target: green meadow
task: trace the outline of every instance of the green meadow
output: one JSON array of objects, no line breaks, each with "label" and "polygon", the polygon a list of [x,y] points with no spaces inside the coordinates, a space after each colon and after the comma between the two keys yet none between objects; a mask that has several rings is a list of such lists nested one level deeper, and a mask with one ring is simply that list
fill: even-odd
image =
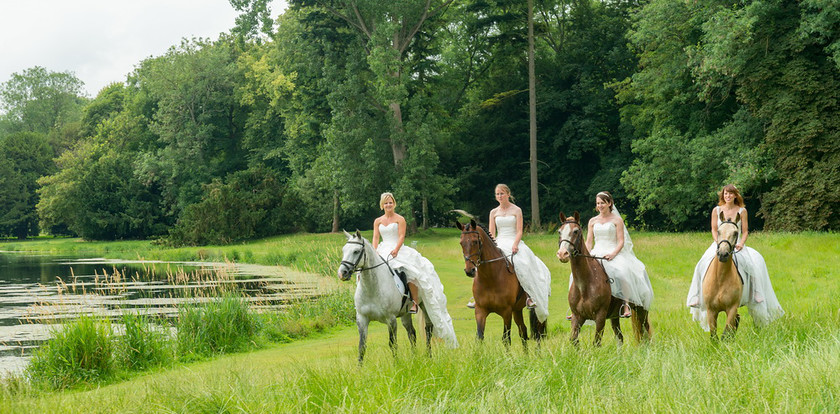
[{"label": "green meadow", "polygon": [[[434,263],[444,285],[461,348],[448,349],[435,340],[431,358],[425,354],[422,342],[413,350],[400,327],[397,355],[390,354],[385,326],[372,323],[365,363],[359,367],[356,360],[357,333],[355,327],[337,327],[299,341],[266,344],[262,349],[140,373],[117,382],[84,386],[58,392],[39,391],[25,386],[4,386],[0,406],[3,412],[171,412],[175,413],[280,412],[481,412],[507,410],[526,412],[840,412],[840,270],[840,235],[832,233],[752,233],[747,243],[765,256],[774,288],[787,315],[759,331],[743,307],[740,329],[732,340],[717,343],[692,320],[684,302],[695,263],[711,242],[708,233],[632,233],[637,255],[646,265],[656,294],[650,318],[654,333],[651,343],[637,344],[630,338],[619,348],[609,330],[600,348],[592,347],[593,327],[583,327],[579,349],[568,344],[569,324],[566,320],[569,266],[555,259],[557,236],[528,234],[524,240],[553,272],[548,339],[539,347],[529,342],[527,351],[516,339],[508,350],[501,343],[501,318],[490,316],[484,343],[476,343],[473,311],[464,306],[470,298],[471,280],[463,274],[464,262],[455,230],[433,229],[408,238],[406,245],[416,241],[416,248]],[[83,242],[72,238],[0,243],[0,250],[31,251],[131,259],[232,261],[293,267],[332,282],[322,285],[331,289],[352,289],[356,284],[334,282],[344,236],[337,234],[305,234],[270,238],[243,244],[172,249],[147,242]],[[623,320],[624,334],[631,334],[630,322]]]}]

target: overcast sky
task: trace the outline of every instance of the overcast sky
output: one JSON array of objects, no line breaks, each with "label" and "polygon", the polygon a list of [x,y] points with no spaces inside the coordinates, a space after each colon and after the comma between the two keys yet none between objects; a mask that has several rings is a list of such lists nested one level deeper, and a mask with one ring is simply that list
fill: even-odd
[{"label": "overcast sky", "polygon": [[[148,57],[163,55],[170,46],[179,45],[182,38],[200,37],[214,39],[232,28],[237,14],[227,0],[0,0],[0,82],[7,82],[13,74],[39,65],[53,72],[71,71],[83,82],[89,97],[94,97],[100,89],[115,81],[123,81],[139,62]],[[286,6],[286,0],[271,0],[272,15],[276,17]]]}]

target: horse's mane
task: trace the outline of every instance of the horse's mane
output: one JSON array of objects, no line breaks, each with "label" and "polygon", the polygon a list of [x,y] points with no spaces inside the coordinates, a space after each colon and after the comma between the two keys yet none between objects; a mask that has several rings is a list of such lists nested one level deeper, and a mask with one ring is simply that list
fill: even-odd
[{"label": "horse's mane", "polygon": [[489,231],[482,223],[476,222],[476,226],[481,228],[494,244],[497,248],[498,246],[495,239],[491,233]]}]

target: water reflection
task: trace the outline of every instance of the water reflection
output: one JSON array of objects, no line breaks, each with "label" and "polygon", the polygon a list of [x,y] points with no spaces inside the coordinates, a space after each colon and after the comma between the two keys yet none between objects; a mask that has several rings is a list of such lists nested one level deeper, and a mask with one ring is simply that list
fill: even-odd
[{"label": "water reflection", "polygon": [[165,318],[177,316],[177,306],[186,302],[205,302],[224,292],[233,291],[239,292],[258,309],[279,307],[293,299],[318,295],[320,282],[310,276],[279,267],[225,263],[139,261],[76,258],[0,252],[0,373],[19,371],[24,367],[32,351],[49,338],[51,329],[57,323],[83,315],[95,315],[115,318],[126,312],[149,314]]}]

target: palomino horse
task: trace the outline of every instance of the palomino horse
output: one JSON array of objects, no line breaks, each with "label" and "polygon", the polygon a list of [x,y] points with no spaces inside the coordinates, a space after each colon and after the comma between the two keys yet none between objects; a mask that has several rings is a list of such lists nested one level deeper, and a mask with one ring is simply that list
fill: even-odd
[{"label": "palomino horse", "polygon": [[708,324],[710,330],[711,338],[716,339],[717,316],[721,312],[727,312],[726,325],[722,337],[733,336],[738,327],[740,319],[738,311],[741,302],[743,283],[738,273],[734,259],[734,247],[738,240],[740,215],[736,215],[735,222],[725,219],[721,210],[719,220],[718,231],[717,260],[713,259],[706,272],[702,284],[702,295]]},{"label": "palomino horse", "polygon": [[[388,326],[390,347],[395,353],[397,331],[396,318],[400,317],[413,347],[416,341],[416,334],[409,311],[411,302],[408,296],[408,289],[404,281],[399,282],[396,275],[387,263],[373,248],[371,244],[356,231],[355,235],[351,235],[345,231],[347,241],[343,248],[343,256],[338,271],[339,278],[344,281],[350,280],[353,273],[359,273],[355,295],[356,321],[359,333],[358,361],[362,362],[365,354],[367,333],[370,321],[378,321]],[[425,305],[421,302],[419,307],[424,313],[427,349],[430,353],[430,344],[433,328],[431,321],[426,313]],[[402,283],[401,289],[397,283]]]},{"label": "palomino horse", "polygon": [[[621,331],[619,316],[620,308],[624,301],[612,296],[609,278],[604,268],[597,260],[602,258],[591,256],[583,241],[583,233],[578,212],[574,212],[574,218],[567,218],[561,211],[560,218],[558,257],[562,263],[571,262],[573,283],[569,290],[568,299],[572,314],[571,342],[577,345],[580,329],[586,320],[594,320],[596,328],[594,342],[596,346],[600,345],[606,320],[609,318],[618,343],[623,343],[623,335]],[[642,307],[631,303],[633,328],[637,340],[650,338],[651,333],[647,310]]]},{"label": "palomino horse", "polygon": [[[477,339],[483,340],[487,315],[494,312],[502,317],[504,325],[503,340],[506,345],[511,344],[511,317],[518,327],[523,346],[527,346],[528,333],[524,321],[522,311],[525,306],[526,295],[517,278],[513,265],[508,260],[484,227],[472,220],[465,226],[456,221],[456,226],[462,231],[460,241],[465,261],[465,274],[474,278],[472,290],[475,303],[475,316],[477,327]],[[530,315],[533,338],[539,341],[546,335],[546,323],[540,323],[533,309]]]}]

